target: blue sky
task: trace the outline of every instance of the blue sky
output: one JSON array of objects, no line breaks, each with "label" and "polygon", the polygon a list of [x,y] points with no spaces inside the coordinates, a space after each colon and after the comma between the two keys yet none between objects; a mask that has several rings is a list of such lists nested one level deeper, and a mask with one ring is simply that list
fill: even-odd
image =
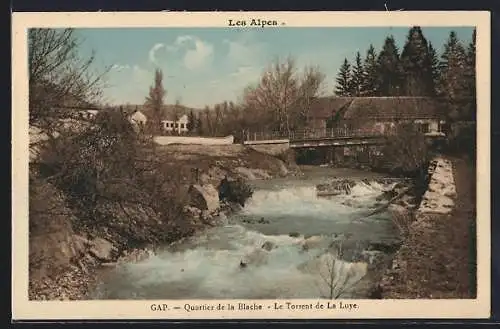
[{"label": "blue sky", "polygon": [[[104,91],[105,99],[111,103],[121,103],[142,104],[153,80],[154,69],[158,67],[164,71],[164,86],[167,91],[166,102],[171,104],[177,101],[186,106],[202,107],[226,100],[238,101],[245,87],[258,81],[260,75],[273,59],[293,56],[300,68],[306,65],[318,65],[327,76],[323,90],[324,95],[331,95],[335,84],[335,77],[344,58],[353,59],[357,50],[364,56],[370,43],[379,51],[386,36],[393,35],[401,51],[409,28],[400,27],[374,28],[359,27],[292,28],[280,28],[249,29],[229,28],[100,28],[77,29],[77,33],[83,40],[84,53],[94,49],[96,53],[96,65],[100,68],[111,66],[112,68],[106,78],[109,86]],[[461,42],[468,43],[472,35],[472,27],[433,27],[422,28],[424,35],[440,52],[451,30],[456,31]]]}]

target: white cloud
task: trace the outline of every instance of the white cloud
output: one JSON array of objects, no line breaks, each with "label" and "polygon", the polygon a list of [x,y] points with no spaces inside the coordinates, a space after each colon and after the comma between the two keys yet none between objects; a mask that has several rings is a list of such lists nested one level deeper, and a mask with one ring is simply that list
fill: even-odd
[{"label": "white cloud", "polygon": [[254,65],[261,60],[265,54],[265,44],[253,41],[250,34],[244,34],[240,39],[236,40],[231,40],[225,39],[223,42],[228,45],[228,49],[227,56],[228,60],[233,64],[239,66],[245,66]]},{"label": "white cloud", "polygon": [[213,57],[214,49],[213,45],[195,36],[187,35],[182,36],[178,36],[174,44],[166,46],[167,51],[176,52],[181,50],[185,51],[183,59],[184,66],[190,70],[194,70],[203,67],[209,63]]},{"label": "white cloud", "polygon": [[149,54],[149,59],[152,63],[157,64],[156,53],[160,49],[165,47],[165,45],[161,43],[157,43],[150,49]]}]

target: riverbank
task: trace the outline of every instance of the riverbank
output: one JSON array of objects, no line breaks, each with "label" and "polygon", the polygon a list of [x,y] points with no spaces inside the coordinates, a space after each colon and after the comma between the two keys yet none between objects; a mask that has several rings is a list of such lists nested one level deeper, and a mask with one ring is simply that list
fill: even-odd
[{"label": "riverbank", "polygon": [[[156,247],[160,231],[170,230],[167,223],[162,222],[160,215],[153,212],[149,206],[138,204],[117,204],[106,200],[99,202],[97,210],[110,216],[105,222],[84,225],[75,214],[64,194],[51,183],[33,174],[30,177],[30,266],[29,299],[34,300],[73,300],[84,299],[95,283],[95,273],[98,268],[104,266],[112,266],[118,262],[137,261],[149,256]],[[287,163],[276,157],[237,145],[204,146],[190,145],[171,145],[158,147],[145,161],[154,161],[159,164],[157,170],[170,179],[162,185],[163,190],[179,200],[184,209],[181,214],[172,210],[172,216],[176,216],[176,223],[166,241],[173,242],[207,227],[216,225],[219,212],[227,212],[239,206],[218,202],[217,186],[225,176],[230,180],[267,179],[297,174],[300,170],[292,163]]]},{"label": "riverbank", "polygon": [[[387,299],[438,298],[475,298],[475,263],[476,259],[475,254],[475,174],[471,165],[466,160],[457,158],[447,158],[443,164],[452,168],[451,180],[441,182],[442,185],[430,186],[427,201],[425,195],[417,214],[416,220],[410,225],[408,232],[400,249],[397,253],[390,268],[383,277],[380,284],[380,297]],[[436,200],[445,198],[440,204]]]}]

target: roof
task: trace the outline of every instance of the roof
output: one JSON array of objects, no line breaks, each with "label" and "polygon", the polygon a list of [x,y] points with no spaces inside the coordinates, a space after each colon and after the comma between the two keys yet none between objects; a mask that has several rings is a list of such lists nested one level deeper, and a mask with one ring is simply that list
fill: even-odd
[{"label": "roof", "polygon": [[311,105],[310,110],[311,115],[316,118],[328,118],[334,115],[337,111],[342,110],[345,106],[349,105],[353,98],[354,97],[321,97],[323,98],[318,98],[312,101]]},{"label": "roof", "polygon": [[320,118],[327,118],[339,114],[339,119],[352,120],[366,119],[379,120],[410,119],[420,119],[443,118],[445,115],[445,107],[441,105],[440,100],[436,98],[428,97],[406,97],[337,97],[318,99],[316,106],[322,106],[318,109],[312,108],[314,112],[313,117]]}]

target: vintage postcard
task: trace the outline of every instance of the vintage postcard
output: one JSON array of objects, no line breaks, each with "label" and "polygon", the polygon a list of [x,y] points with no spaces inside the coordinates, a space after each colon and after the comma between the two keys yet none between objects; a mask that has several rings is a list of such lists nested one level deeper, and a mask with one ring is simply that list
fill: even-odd
[{"label": "vintage postcard", "polygon": [[487,318],[490,313],[490,116],[490,21],[488,12],[397,12],[13,13],[13,173],[13,281],[13,319],[270,319]]}]

